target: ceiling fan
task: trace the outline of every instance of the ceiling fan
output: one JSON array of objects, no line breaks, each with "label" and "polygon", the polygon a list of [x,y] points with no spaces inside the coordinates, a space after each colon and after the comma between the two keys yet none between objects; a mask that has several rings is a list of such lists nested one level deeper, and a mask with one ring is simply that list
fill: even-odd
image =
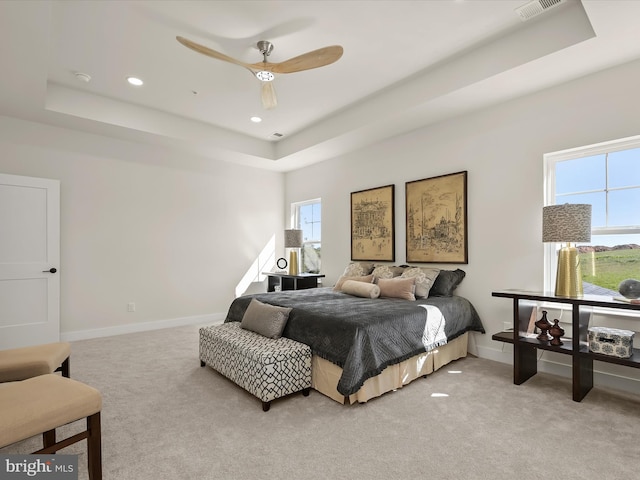
[{"label": "ceiling fan", "polygon": [[312,51],[281,62],[272,63],[268,62],[267,58],[274,48],[272,43],[268,41],[257,41],[257,48],[263,56],[263,61],[255,63],[246,63],[189,40],[178,35],[176,39],[183,45],[197,52],[213,58],[241,66],[251,71],[254,76],[261,81],[262,87],[261,94],[262,104],[265,109],[270,109],[275,107],[277,103],[273,82],[276,74],[285,74],[308,70],[331,64],[340,59],[343,53],[343,46],[331,46]]}]

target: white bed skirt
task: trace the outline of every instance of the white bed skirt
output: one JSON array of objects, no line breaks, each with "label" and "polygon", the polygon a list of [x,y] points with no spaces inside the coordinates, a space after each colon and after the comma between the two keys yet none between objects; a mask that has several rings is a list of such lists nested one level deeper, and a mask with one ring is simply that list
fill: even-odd
[{"label": "white bed skirt", "polygon": [[398,364],[388,366],[377,376],[367,379],[363,385],[358,391],[347,398],[337,391],[337,385],[342,373],[342,369],[336,365],[315,355],[312,356],[312,388],[340,403],[352,404],[356,402],[363,403],[384,393],[398,389],[419,377],[430,374],[450,362],[463,357],[467,356],[468,332],[445,345],[428,352],[420,354]]}]

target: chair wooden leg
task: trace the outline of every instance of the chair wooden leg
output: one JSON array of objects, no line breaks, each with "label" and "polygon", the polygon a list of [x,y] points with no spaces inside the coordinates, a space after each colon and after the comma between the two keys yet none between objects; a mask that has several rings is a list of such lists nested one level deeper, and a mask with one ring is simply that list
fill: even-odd
[{"label": "chair wooden leg", "polygon": [[88,435],[87,439],[89,480],[102,480],[102,467],[101,444],[101,432],[100,411],[86,418],[87,420],[87,429]]},{"label": "chair wooden leg", "polygon": [[42,437],[43,435],[43,447],[46,448],[53,446],[56,442],[56,433],[55,428],[51,430],[46,432],[43,432]]},{"label": "chair wooden leg", "polygon": [[67,357],[63,363],[62,362],[61,370],[62,376],[69,378],[70,378],[70,357]]},{"label": "chair wooden leg", "polygon": [[70,357],[67,357],[61,365],[55,370],[56,372],[60,371],[62,375],[63,376],[69,378],[70,378]]}]

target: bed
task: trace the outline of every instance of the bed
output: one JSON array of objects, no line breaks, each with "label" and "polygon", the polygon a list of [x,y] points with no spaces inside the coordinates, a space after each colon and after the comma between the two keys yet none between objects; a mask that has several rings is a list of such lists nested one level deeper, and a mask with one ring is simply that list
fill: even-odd
[{"label": "bed", "polygon": [[474,307],[466,298],[459,296],[431,296],[410,301],[397,298],[363,298],[327,287],[312,289],[254,294],[236,298],[231,304],[225,322],[241,322],[248,306],[253,298],[267,304],[291,308],[282,336],[307,344],[312,348],[312,388],[341,403],[365,402],[386,392],[397,389],[417,378],[428,374],[456,359],[466,356],[469,332],[485,332],[482,323]]}]

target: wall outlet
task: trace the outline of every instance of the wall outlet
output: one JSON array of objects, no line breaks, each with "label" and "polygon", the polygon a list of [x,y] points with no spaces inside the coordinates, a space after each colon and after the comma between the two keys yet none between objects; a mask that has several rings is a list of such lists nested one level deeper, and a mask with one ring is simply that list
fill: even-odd
[{"label": "wall outlet", "polygon": [[127,305],[127,312],[135,312],[136,310],[136,306],[134,302],[129,302]]}]

